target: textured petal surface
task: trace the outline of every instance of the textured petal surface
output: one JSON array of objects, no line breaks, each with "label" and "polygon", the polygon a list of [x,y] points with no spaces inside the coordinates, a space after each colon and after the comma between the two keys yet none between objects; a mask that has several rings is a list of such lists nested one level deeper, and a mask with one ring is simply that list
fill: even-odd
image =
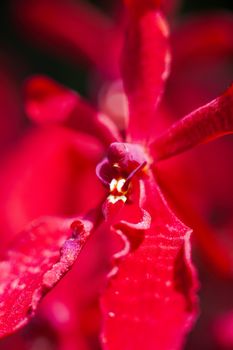
[{"label": "textured petal surface", "polygon": [[[161,162],[155,170],[157,179],[169,203],[176,212],[179,217],[194,230],[193,239],[193,246],[197,251],[203,261],[207,270],[213,270],[216,275],[224,277],[232,278],[233,259],[231,254],[232,250],[232,238],[231,221],[227,217],[232,212],[229,208],[230,203],[224,200],[226,195],[220,191],[216,191],[212,190],[213,183],[219,183],[216,178],[210,181],[209,170],[206,170],[206,179],[203,175],[203,168],[200,169],[199,160],[200,151],[196,153],[197,159],[192,155],[191,160],[186,153],[184,159],[176,158],[169,160],[169,162]],[[217,213],[216,203],[227,206],[222,214],[222,209]],[[232,189],[226,186],[226,190],[230,191]],[[233,175],[231,170],[228,177]],[[228,182],[227,178],[221,180]],[[215,218],[210,219],[213,214]],[[208,182],[211,182],[209,189]],[[212,191],[212,196],[209,190]]]},{"label": "textured petal surface", "polygon": [[45,76],[35,76],[27,81],[25,88],[25,107],[27,115],[35,122],[41,124],[62,124],[70,128],[75,129],[90,134],[99,138],[103,143],[108,144],[121,138],[114,123],[105,115],[98,112],[86,101],[74,91]]},{"label": "textured petal surface", "polygon": [[89,235],[92,228],[91,222],[77,219],[75,221],[71,219],[67,220],[49,217],[40,219],[34,222],[28,227],[18,236],[10,250],[8,250],[0,264],[0,323],[0,337],[4,336],[14,331],[24,325],[34,313],[41,299],[64,275],[69,270],[76,259],[81,249]]},{"label": "textured petal surface", "polygon": [[126,220],[114,225],[116,232],[121,236],[125,247],[115,255],[115,263],[112,271],[109,275],[109,284],[102,297],[102,308],[104,315],[102,341],[105,349],[113,350],[124,349],[131,350],[144,349],[148,350],[157,349],[180,349],[184,342],[185,336],[190,329],[196,317],[197,307],[196,293],[197,283],[196,276],[191,262],[190,251],[190,230],[179,221],[171,212],[155,184],[145,179],[146,198],[143,206],[152,216],[151,227],[135,224],[131,224]]},{"label": "textured petal surface", "polygon": [[233,84],[223,95],[212,101],[208,104],[198,109],[182,119],[172,126],[161,136],[157,138],[151,146],[152,152],[154,152],[155,158],[158,160],[167,158],[182,152],[199,144],[210,141],[216,138],[233,132]]},{"label": "textured petal surface", "polygon": [[168,69],[170,57],[168,47],[168,30],[166,22],[159,12],[151,8],[149,3],[148,8],[143,6],[144,12],[135,17],[134,10],[130,6],[129,17],[128,30],[123,51],[122,64],[122,70],[124,86],[128,98],[129,106],[129,127],[128,125],[129,138],[136,140],[143,140],[148,138],[151,123],[155,115],[155,111],[162,92],[165,80],[168,74]]}]

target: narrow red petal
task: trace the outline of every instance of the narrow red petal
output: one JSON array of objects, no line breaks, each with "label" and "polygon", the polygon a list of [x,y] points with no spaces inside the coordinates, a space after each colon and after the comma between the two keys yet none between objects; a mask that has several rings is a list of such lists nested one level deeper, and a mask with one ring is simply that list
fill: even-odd
[{"label": "narrow red petal", "polygon": [[69,89],[50,78],[40,75],[42,76],[35,76],[28,80],[25,85],[25,106],[27,115],[35,122],[41,124],[52,124],[50,123],[62,124],[71,128],[85,132],[98,137],[103,143],[109,144],[109,143],[120,139],[116,126],[104,114],[99,113],[75,91]]},{"label": "narrow red petal", "polygon": [[[104,349],[112,350],[125,349],[129,350],[154,349],[166,350],[171,349],[180,349],[184,342],[186,334],[192,326],[197,314],[197,302],[196,298],[197,280],[191,261],[190,252],[190,230],[179,221],[170,210],[156,186],[145,180],[146,199],[145,208],[152,216],[151,226],[146,225],[128,224],[125,220],[114,225],[116,232],[121,236],[125,246],[115,257],[115,263],[112,271],[109,275],[107,290],[103,293],[101,303],[104,317],[102,339]],[[148,222],[144,213],[140,220]]]},{"label": "narrow red petal", "polygon": [[214,139],[233,132],[233,84],[222,96],[220,96],[206,105],[194,111],[173,125],[163,134],[159,137],[151,144],[151,148],[156,160],[166,159],[189,149],[201,143],[205,143]]},{"label": "narrow red petal", "polygon": [[150,126],[155,116],[155,111],[163,89],[165,79],[167,78],[170,58],[168,47],[168,29],[164,18],[159,12],[151,8],[148,3],[148,9],[143,6],[144,12],[139,16],[135,17],[133,10],[129,12],[129,19],[128,30],[123,51],[122,64],[122,72],[125,91],[128,97],[129,109],[129,123],[128,128],[129,138],[133,140],[143,140],[147,138],[150,131]]},{"label": "narrow red petal", "polygon": [[37,308],[38,304],[43,296],[68,272],[78,256],[90,233],[92,226],[91,221],[76,219],[63,219],[49,217],[38,220],[34,222],[19,235],[12,248],[8,250],[4,258],[0,263],[0,337],[6,336],[26,324]]}]

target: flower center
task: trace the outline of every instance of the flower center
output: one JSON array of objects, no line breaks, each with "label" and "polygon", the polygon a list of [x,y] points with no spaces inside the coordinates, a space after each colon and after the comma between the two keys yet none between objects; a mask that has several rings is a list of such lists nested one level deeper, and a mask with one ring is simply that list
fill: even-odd
[{"label": "flower center", "polygon": [[101,181],[109,190],[109,194],[108,199],[111,203],[115,203],[119,200],[126,202],[129,194],[130,184],[133,178],[139,175],[145,167],[148,162],[142,146],[134,144],[122,143],[118,143],[116,142],[111,144],[108,151],[107,156],[102,162],[97,165],[96,172],[97,175]]},{"label": "flower center", "polygon": [[109,201],[114,204],[115,203],[119,200],[121,200],[124,202],[126,202],[127,198],[126,193],[127,195],[127,190],[123,189],[125,188],[123,187],[126,181],[127,180],[123,178],[117,179],[113,178],[109,185],[110,189]]}]

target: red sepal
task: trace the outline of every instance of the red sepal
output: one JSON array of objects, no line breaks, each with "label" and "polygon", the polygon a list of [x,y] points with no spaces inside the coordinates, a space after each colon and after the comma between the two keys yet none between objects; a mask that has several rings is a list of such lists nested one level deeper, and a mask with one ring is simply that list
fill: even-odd
[{"label": "red sepal", "polygon": [[154,141],[151,146],[152,153],[157,160],[165,159],[180,153],[197,145],[203,143],[233,132],[233,84],[223,95],[222,95],[206,105],[201,107],[188,115],[173,125],[163,134]]},{"label": "red sepal", "polygon": [[69,270],[78,256],[89,235],[93,225],[90,221],[79,219],[64,219],[49,217],[44,217],[30,224],[18,237],[14,242],[14,245],[7,252],[0,264],[0,337],[6,336],[26,324],[37,308],[38,304],[45,294],[59,282],[59,281]]},{"label": "red sepal", "polygon": [[121,237],[124,244],[123,250],[114,255],[114,265],[109,277],[107,289],[103,293],[101,303],[104,317],[103,322],[102,342],[105,349],[112,350],[125,349],[129,350],[154,349],[166,350],[171,349],[179,349],[183,345],[186,334],[190,329],[197,316],[197,305],[196,290],[198,285],[196,275],[190,258],[190,236],[191,230],[181,223],[170,210],[155,184],[147,179],[144,183],[145,196],[141,196],[141,204],[152,216],[151,226],[146,215],[134,215],[143,211],[136,204],[127,210],[133,211],[134,220],[138,219],[141,225],[130,223],[130,215],[126,215],[128,220],[120,221],[114,225],[115,232]]},{"label": "red sepal", "polygon": [[166,22],[161,13],[155,10],[151,11],[150,6],[140,17],[129,16],[128,32],[123,50],[122,65],[122,74],[125,90],[128,98],[129,108],[129,122],[128,129],[129,139],[136,140],[145,140],[149,136],[152,121],[155,116],[155,111],[163,90],[164,82],[168,75],[170,57],[168,47],[168,30]]}]

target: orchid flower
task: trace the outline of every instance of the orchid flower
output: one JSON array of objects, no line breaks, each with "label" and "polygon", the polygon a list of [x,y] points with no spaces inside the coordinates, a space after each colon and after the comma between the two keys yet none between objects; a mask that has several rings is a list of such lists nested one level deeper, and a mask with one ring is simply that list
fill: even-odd
[{"label": "orchid flower", "polygon": [[[75,62],[79,59],[81,54],[99,70],[113,80],[103,83],[99,95],[99,101],[100,109],[114,120],[120,129],[124,130],[128,113],[126,100],[119,77],[118,58],[123,38],[123,21],[116,21],[115,13],[111,19],[94,7],[81,1],[75,4],[71,1],[30,1],[24,0],[19,2],[19,11],[17,6],[11,6],[14,17],[25,37],[51,51],[56,52]],[[230,83],[231,74],[232,38],[232,16],[228,13],[207,13],[201,15],[188,17],[188,20],[175,24],[171,38],[173,57],[172,71],[167,84],[165,96],[163,98],[161,111],[157,110],[156,122],[151,125],[152,135],[157,135],[160,129],[176,118],[182,116],[213,99]],[[211,154],[216,151],[214,145],[200,151],[195,151],[189,157],[188,162],[185,166],[183,159],[175,160],[171,171],[172,160],[167,164],[160,165],[159,182],[172,198],[176,197],[176,203],[183,196],[189,203],[189,212],[180,202],[177,206],[182,207],[180,214],[185,221],[195,229],[195,237],[200,251],[208,266],[216,271],[228,276],[232,276],[232,260],[230,250],[221,238],[216,236],[216,231],[208,221],[216,212],[218,208],[224,207],[231,217],[231,204],[227,200],[231,178],[227,181],[225,173],[230,174],[230,164],[221,159],[223,174],[226,181],[222,181],[221,192],[215,194],[219,178],[219,173],[212,170],[215,166],[215,159]],[[213,183],[212,187],[206,183],[207,176],[201,176],[201,163],[205,162],[204,157],[208,157],[209,171]],[[178,7],[177,1],[169,1],[161,2],[163,12],[169,15]],[[217,146],[219,152],[230,152],[228,145],[221,142]],[[188,168],[192,168],[189,174],[189,183],[192,181],[192,191],[185,186]],[[198,203],[193,203],[197,196],[198,188],[200,193]],[[173,182],[168,179],[172,170],[173,176]],[[92,88],[98,82],[92,80]],[[181,100],[179,96],[187,96]],[[108,47],[107,51],[102,47]],[[229,228],[232,223],[228,222]]]},{"label": "orchid flower", "polygon": [[[35,312],[41,299],[48,293],[71,268],[74,263],[85,251],[85,247],[94,239],[104,242],[99,254],[106,256],[108,269],[103,280],[102,287],[99,291],[99,306],[102,316],[100,338],[102,348],[107,350],[132,349],[180,349],[184,345],[185,337],[192,327],[198,315],[198,305],[197,296],[198,280],[191,260],[190,245],[191,230],[179,220],[169,207],[157,183],[157,164],[163,160],[177,155],[199,144],[233,132],[233,85],[224,94],[186,116],[155,139],[151,139],[150,131],[169,71],[170,56],[168,40],[169,30],[166,22],[160,11],[157,1],[126,0],[128,24],[122,56],[122,77],[129,107],[129,113],[127,127],[124,133],[120,132],[107,117],[97,113],[92,113],[92,108],[84,108],[83,102],[77,94],[43,77],[34,78],[29,85],[30,98],[26,107],[32,118],[46,121],[61,120],[75,141],[75,131],[68,128],[81,128],[82,132],[77,133],[77,149],[82,145],[81,152],[85,153],[88,145],[88,156],[92,153],[92,141],[98,150],[103,149],[96,143],[96,137],[101,137],[104,149],[96,167],[96,174],[106,191],[98,205],[88,207],[87,213],[74,218],[46,217],[37,220],[27,226],[18,236],[9,250],[5,251],[4,258],[0,264],[0,336],[4,337],[25,325]],[[77,184],[83,188],[88,200],[92,201],[94,195],[90,184],[84,185],[81,175]],[[92,138],[82,135],[90,128]],[[81,119],[81,110],[86,119],[85,124]],[[83,161],[79,166],[79,173],[82,174]],[[78,141],[81,136],[85,141]]]}]

